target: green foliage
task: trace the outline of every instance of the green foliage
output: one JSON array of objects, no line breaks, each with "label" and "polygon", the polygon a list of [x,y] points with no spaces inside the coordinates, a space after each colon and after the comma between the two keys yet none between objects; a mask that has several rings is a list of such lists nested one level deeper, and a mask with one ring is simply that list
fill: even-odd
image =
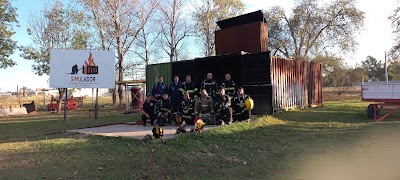
[{"label": "green foliage", "polygon": [[369,76],[366,76],[365,70],[361,68],[353,68],[355,69],[349,67],[344,63],[342,58],[336,57],[333,55],[326,54],[324,55],[318,55],[312,60],[322,64],[323,73],[323,77],[324,87],[335,87],[338,94],[341,94],[348,90],[350,90],[355,82],[362,82],[363,80],[367,80]]},{"label": "green foliage", "polygon": [[218,27],[216,23],[217,21],[233,17],[242,14],[244,10],[245,4],[240,0],[208,0],[202,1],[200,5],[195,5],[195,10],[193,14],[193,17],[196,23],[196,27],[199,37],[200,35],[202,45],[203,47],[204,55],[211,56],[215,54],[215,38],[214,34]]},{"label": "green foliage", "polygon": [[350,73],[351,78],[353,83],[357,82],[361,82],[366,81],[368,80],[368,76],[363,68],[359,67],[355,67],[357,68],[352,69]]},{"label": "green foliage", "polygon": [[356,46],[355,36],[356,32],[360,31],[363,25],[364,17],[364,13],[356,7],[356,0],[335,0],[322,4],[322,2],[317,0],[301,0],[296,2],[290,16],[285,15],[285,10],[281,7],[273,7],[266,14],[269,25],[269,45],[273,55],[278,55],[299,60],[309,60],[320,54],[328,49],[340,49],[340,53],[351,52]]},{"label": "green foliage", "polygon": [[399,1],[395,10],[394,10],[392,15],[388,18],[390,21],[394,29],[393,33],[394,33],[396,37],[395,39],[395,43],[391,49],[390,52],[390,58],[393,60],[398,60],[400,57],[400,6]]},{"label": "green foliage", "polygon": [[16,41],[12,41],[12,37],[15,33],[12,27],[13,23],[18,23],[17,19],[16,8],[14,8],[11,4],[9,0],[0,0],[0,68],[4,68],[11,67],[17,64],[16,63],[16,62],[9,58],[14,52],[15,47],[16,49]]},{"label": "green foliage", "polygon": [[390,80],[400,80],[400,62],[399,60],[397,61],[392,61],[388,67],[388,75]]},{"label": "green foliage", "polygon": [[22,52],[21,57],[35,62],[32,67],[34,72],[39,75],[43,75],[44,74],[49,75],[50,71],[50,49],[86,49],[89,43],[90,33],[88,30],[89,25],[84,13],[70,5],[69,4],[66,8],[61,1],[56,1],[55,3],[50,5],[50,7],[46,6],[44,8],[40,13],[32,14],[29,19],[27,31],[33,42],[32,44],[19,47]]},{"label": "green foliage", "polygon": [[375,58],[371,56],[367,56],[365,60],[361,62],[361,67],[364,69],[370,80],[374,81],[379,80],[385,80],[385,73],[384,64],[380,61],[379,61]]}]

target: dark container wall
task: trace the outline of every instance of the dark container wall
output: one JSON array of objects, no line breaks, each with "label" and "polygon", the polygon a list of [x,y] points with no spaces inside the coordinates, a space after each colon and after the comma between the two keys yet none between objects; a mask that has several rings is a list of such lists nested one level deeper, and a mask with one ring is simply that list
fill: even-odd
[{"label": "dark container wall", "polygon": [[252,54],[242,56],[241,66],[243,86],[245,89],[245,93],[250,95],[254,100],[255,106],[251,113],[258,115],[267,114],[273,114],[272,97],[272,89],[270,69],[270,65],[271,61],[269,52],[262,53]]},{"label": "dark container wall", "polygon": [[269,66],[270,64],[269,53],[260,53],[256,54],[250,54],[246,55],[234,54],[229,55],[200,58],[193,60],[176,62],[172,63],[172,75],[179,75],[182,82],[186,74],[192,74],[192,79],[196,84],[199,89],[202,81],[206,78],[206,74],[209,72],[213,73],[214,78],[217,82],[219,86],[224,79],[226,73],[230,73],[233,80],[239,85],[243,85],[245,88],[245,93],[250,95],[254,99],[255,107],[251,113],[258,115],[267,114],[273,114],[272,105],[272,92]]},{"label": "dark container wall", "polygon": [[187,60],[185,61],[180,61],[172,63],[172,76],[174,76],[178,75],[181,82],[184,82],[186,79],[186,75],[190,75],[192,79],[196,84],[197,82],[197,69],[199,69],[195,66],[197,66],[195,60]]},{"label": "dark container wall", "polygon": [[256,84],[271,84],[270,63],[271,63],[270,58],[270,56],[268,52],[262,52],[264,53],[251,54],[245,55],[241,57],[241,67],[243,84],[245,85],[247,84],[251,85]]},{"label": "dark container wall", "polygon": [[211,72],[212,73],[214,78],[217,82],[218,86],[224,81],[226,72],[231,74],[231,76],[232,80],[237,81],[235,82],[241,84],[241,66],[240,68],[241,60],[241,56],[237,55],[233,55],[235,56],[219,56],[207,58],[196,59],[196,66],[197,80],[198,86],[200,86],[202,81],[207,78],[206,77],[207,73]]}]

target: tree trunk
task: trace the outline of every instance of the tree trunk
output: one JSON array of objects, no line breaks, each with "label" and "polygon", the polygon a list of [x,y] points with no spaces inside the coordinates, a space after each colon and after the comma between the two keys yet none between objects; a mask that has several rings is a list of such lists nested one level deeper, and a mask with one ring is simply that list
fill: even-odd
[{"label": "tree trunk", "polygon": [[65,91],[63,88],[58,88],[59,93],[58,104],[57,109],[57,113],[60,114],[61,112],[61,105],[63,102]]},{"label": "tree trunk", "polygon": [[[123,57],[122,52],[118,53],[119,55],[119,60],[118,67],[119,65],[118,72],[118,80],[119,82],[123,81],[123,65],[122,67]],[[122,108],[123,94],[123,89],[121,88],[123,88],[122,84],[118,84],[118,89],[119,103],[119,107]]]},{"label": "tree trunk", "polygon": [[116,89],[115,86],[112,90],[112,98],[113,106],[117,105],[116,104]]},{"label": "tree trunk", "polygon": [[118,86],[118,92],[119,102],[119,106],[122,110],[123,108],[122,103],[123,101],[123,97],[124,99],[123,94],[123,86],[124,85],[120,84]]}]

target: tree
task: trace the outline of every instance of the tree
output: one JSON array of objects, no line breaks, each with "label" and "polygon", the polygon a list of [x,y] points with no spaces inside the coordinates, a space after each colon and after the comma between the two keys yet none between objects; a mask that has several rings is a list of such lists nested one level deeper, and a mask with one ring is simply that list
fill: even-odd
[{"label": "tree", "polygon": [[190,35],[190,31],[191,27],[189,26],[188,19],[184,13],[185,9],[184,9],[187,4],[187,0],[165,0],[160,6],[160,18],[159,22],[161,27],[161,47],[169,57],[170,62],[177,61],[179,60],[179,53],[182,48],[183,41]]},{"label": "tree", "polygon": [[299,0],[295,5],[290,16],[286,15],[283,7],[273,7],[266,14],[267,20],[269,24],[269,45],[273,55],[280,55],[288,58],[292,58],[298,60],[307,60],[311,59],[317,55],[330,49],[337,49],[343,53],[351,51],[356,47],[355,34],[362,28],[364,19],[364,12],[356,8],[356,0],[335,0],[321,6],[318,0]]},{"label": "tree", "polygon": [[[108,43],[112,46],[109,48],[117,51],[117,57],[118,61],[116,66],[117,68],[117,73],[118,81],[123,81],[124,77],[124,58],[137,39],[139,34],[154,12],[158,3],[154,0],[104,0],[81,0],[85,8],[91,11],[98,32],[102,41],[102,45]],[[122,109],[123,89],[122,84],[118,84],[119,105]]]},{"label": "tree", "polygon": [[147,66],[150,62],[150,57],[153,56],[157,56],[159,50],[156,46],[160,39],[161,31],[160,26],[159,28],[158,23],[154,17],[152,17],[151,19],[150,17],[150,22],[145,25],[142,29],[136,42],[136,49],[132,52],[140,58],[145,64]]},{"label": "tree", "polygon": [[[332,73],[334,74],[336,69],[341,68],[343,65],[344,64],[343,59],[335,56],[332,54],[326,53],[323,55],[319,54],[312,60],[315,62],[321,63],[322,65],[322,69],[323,75],[328,75]],[[328,87],[332,86],[332,85],[328,83],[323,86],[328,86]]]},{"label": "tree", "polygon": [[390,58],[394,60],[398,60],[400,57],[400,6],[399,6],[394,10],[392,15],[388,17],[394,29],[393,33],[396,35],[395,42],[394,46],[391,48],[390,53]]},{"label": "tree", "polygon": [[[61,1],[57,1],[48,7],[46,4],[41,12],[41,13],[32,14],[29,18],[27,31],[32,40],[32,44],[19,47],[22,52],[21,57],[35,62],[32,66],[34,73],[40,76],[44,74],[49,75],[50,69],[50,49],[86,49],[90,34],[87,30],[89,25],[86,22],[85,16],[83,12],[77,10],[72,6],[64,7]],[[65,89],[59,89],[59,97],[62,98],[65,92]],[[61,107],[59,102],[58,105],[58,111],[60,114]]]},{"label": "tree", "polygon": [[352,83],[356,83],[359,82],[357,83],[363,82],[368,80],[368,76],[363,68],[359,67],[358,68],[356,64],[356,68],[352,69],[351,70],[350,75]]},{"label": "tree", "polygon": [[356,68],[354,69],[349,67],[344,63],[342,58],[334,56],[335,55],[325,53],[325,55],[317,55],[312,61],[317,62],[322,64],[323,78],[324,87],[334,87],[336,91],[339,95],[349,90],[353,87],[353,83],[357,82],[361,82],[363,78],[368,78],[365,73],[364,69],[360,68]]},{"label": "tree", "polygon": [[15,47],[16,49],[16,41],[12,41],[12,35],[16,34],[15,33],[12,27],[13,23],[18,23],[17,19],[16,8],[14,8],[11,4],[9,0],[0,0],[0,68],[2,68],[6,69],[7,67],[11,67],[15,65],[16,63],[10,57],[14,52]]},{"label": "tree", "polygon": [[392,61],[388,67],[388,75],[390,80],[400,80],[400,61],[398,60],[396,61]]},{"label": "tree", "polygon": [[361,62],[361,66],[365,71],[369,78],[370,79],[374,81],[377,80],[385,80],[385,71],[382,62],[371,56],[367,56],[365,60]]},{"label": "tree", "polygon": [[196,23],[196,29],[197,33],[200,37],[203,48],[204,54],[206,56],[211,56],[215,54],[215,31],[219,29],[216,23],[218,21],[236,16],[242,14],[244,10],[244,3],[240,0],[204,0],[199,4],[195,6],[195,10],[193,16],[194,20]]}]

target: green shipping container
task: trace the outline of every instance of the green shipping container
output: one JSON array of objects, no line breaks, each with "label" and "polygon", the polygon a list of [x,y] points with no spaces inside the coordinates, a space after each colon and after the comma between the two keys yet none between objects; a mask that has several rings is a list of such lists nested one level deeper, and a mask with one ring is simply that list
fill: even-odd
[{"label": "green shipping container", "polygon": [[146,94],[151,94],[152,89],[155,84],[157,83],[157,77],[161,75],[162,77],[163,75],[164,83],[164,84],[168,86],[171,84],[172,80],[172,64],[170,63],[163,63],[159,64],[152,64],[147,66],[146,69]]}]

